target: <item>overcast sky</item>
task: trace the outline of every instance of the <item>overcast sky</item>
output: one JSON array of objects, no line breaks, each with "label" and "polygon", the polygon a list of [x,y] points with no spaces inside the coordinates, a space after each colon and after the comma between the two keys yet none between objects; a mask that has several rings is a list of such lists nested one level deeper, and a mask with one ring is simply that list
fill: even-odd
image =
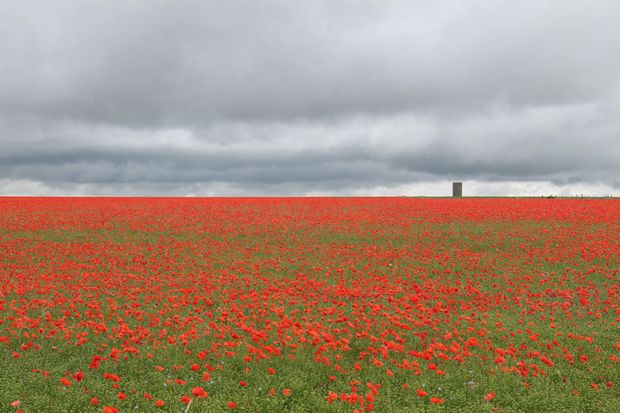
[{"label": "overcast sky", "polygon": [[448,195],[451,180],[463,180],[465,195],[620,195],[620,3],[616,0],[535,0],[529,1],[463,0],[162,1],[155,0],[53,1],[4,0],[0,2],[0,194],[61,195]]}]

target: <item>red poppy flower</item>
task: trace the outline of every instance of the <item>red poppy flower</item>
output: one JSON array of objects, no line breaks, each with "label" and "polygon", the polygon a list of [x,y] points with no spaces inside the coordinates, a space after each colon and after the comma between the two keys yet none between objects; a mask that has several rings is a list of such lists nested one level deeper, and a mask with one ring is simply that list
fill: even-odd
[{"label": "red poppy flower", "polygon": [[208,392],[207,392],[201,387],[193,387],[191,391],[194,396],[198,398],[204,398],[208,396]]}]

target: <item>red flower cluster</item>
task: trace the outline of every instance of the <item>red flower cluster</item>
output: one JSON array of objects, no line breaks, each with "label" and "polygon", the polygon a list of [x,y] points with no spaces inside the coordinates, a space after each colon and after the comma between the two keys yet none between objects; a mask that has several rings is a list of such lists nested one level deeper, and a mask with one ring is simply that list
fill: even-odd
[{"label": "red flower cluster", "polygon": [[[0,343],[14,367],[33,379],[51,383],[65,394],[79,395],[105,413],[123,410],[138,398],[152,406],[179,410],[192,403],[211,403],[224,383],[235,398],[219,409],[245,407],[261,385],[266,397],[284,397],[290,403],[303,394],[290,379],[301,358],[325,374],[309,388],[321,389],[320,402],[341,404],[361,412],[387,406],[386,393],[402,392],[412,405],[449,403],[454,374],[472,371],[509,377],[527,390],[543,377],[558,377],[559,386],[572,386],[571,370],[584,380],[574,394],[612,392],[620,355],[620,260],[620,202],[600,200],[524,199],[295,198],[279,199],[1,198],[0,209]],[[60,372],[51,365],[31,366],[34,352],[74,357]],[[459,383],[485,404],[503,401],[501,391],[480,387]],[[29,402],[23,394],[2,394],[0,398],[24,408]]]}]

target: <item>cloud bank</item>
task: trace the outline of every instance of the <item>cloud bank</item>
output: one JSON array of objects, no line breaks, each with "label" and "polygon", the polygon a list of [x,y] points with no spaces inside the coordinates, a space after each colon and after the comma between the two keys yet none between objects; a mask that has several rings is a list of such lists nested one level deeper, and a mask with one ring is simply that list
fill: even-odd
[{"label": "cloud bank", "polygon": [[615,21],[620,5],[614,1],[556,1],[503,4],[489,0],[435,2],[430,0],[373,2],[329,1],[303,2],[271,1],[109,1],[96,4],[64,0],[51,5],[27,1],[7,1],[0,6],[0,194],[225,195],[448,195],[450,180],[464,180],[466,195],[533,195],[552,194],[620,195],[620,32]]}]

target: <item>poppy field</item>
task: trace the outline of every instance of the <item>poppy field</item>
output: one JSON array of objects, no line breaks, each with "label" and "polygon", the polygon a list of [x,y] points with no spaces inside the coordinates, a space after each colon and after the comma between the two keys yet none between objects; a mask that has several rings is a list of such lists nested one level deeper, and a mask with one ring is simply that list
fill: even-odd
[{"label": "poppy field", "polygon": [[76,412],[417,412],[620,412],[620,201],[612,199],[423,198],[6,198],[0,199],[0,413]]}]

